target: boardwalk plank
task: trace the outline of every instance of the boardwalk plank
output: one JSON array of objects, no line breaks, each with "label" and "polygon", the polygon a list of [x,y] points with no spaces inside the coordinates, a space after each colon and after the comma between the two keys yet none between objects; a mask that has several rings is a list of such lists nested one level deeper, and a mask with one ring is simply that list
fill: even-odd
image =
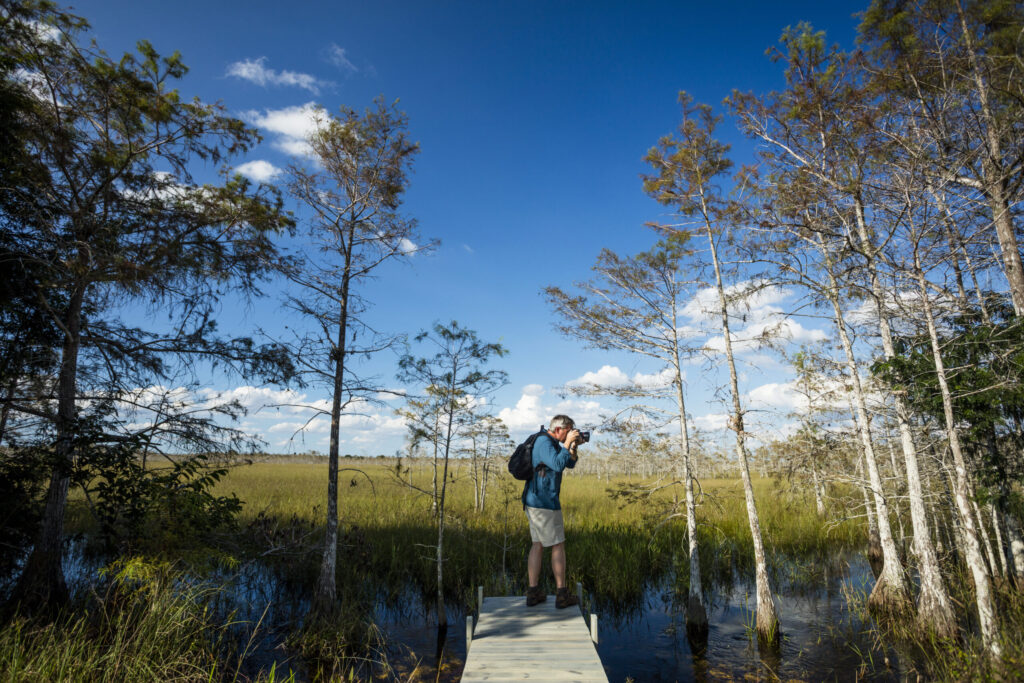
[{"label": "boardwalk plank", "polygon": [[462,677],[464,683],[528,680],[547,681],[598,681],[606,683],[608,679],[592,642],[585,622],[578,608],[555,609],[553,595],[544,603],[527,609],[524,597],[506,597],[484,598]]}]

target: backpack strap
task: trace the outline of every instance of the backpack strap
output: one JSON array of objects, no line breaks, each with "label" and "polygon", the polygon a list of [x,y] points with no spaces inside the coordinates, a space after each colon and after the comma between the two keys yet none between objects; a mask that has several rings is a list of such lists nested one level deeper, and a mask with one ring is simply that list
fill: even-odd
[{"label": "backpack strap", "polygon": [[[545,436],[551,440],[557,447],[557,443],[554,438],[550,434],[545,426],[541,425],[539,430],[536,435],[537,438]],[[535,476],[531,478],[534,486],[534,493],[537,494],[537,486],[536,481],[537,479],[536,472],[542,468],[548,470],[547,466],[542,463],[539,465],[534,466],[534,472]],[[532,449],[536,442],[536,438],[535,437],[534,442],[531,446],[531,466],[532,464]]]}]

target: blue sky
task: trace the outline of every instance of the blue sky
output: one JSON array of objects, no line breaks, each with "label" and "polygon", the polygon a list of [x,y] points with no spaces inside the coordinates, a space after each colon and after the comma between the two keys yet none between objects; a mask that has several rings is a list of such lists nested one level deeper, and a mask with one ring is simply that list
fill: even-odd
[{"label": "blue sky", "polygon": [[[97,42],[112,55],[131,48],[137,39],[149,39],[162,54],[178,50],[192,71],[179,86],[183,94],[223,103],[229,111],[261,129],[265,142],[234,165],[257,180],[279,181],[267,172],[284,167],[301,147],[305,107],[316,103],[333,112],[342,104],[363,110],[376,95],[397,99],[410,118],[410,136],[421,144],[404,210],[419,221],[422,236],[441,239],[441,249],[386,270],[365,292],[375,305],[368,318],[382,330],[413,333],[435,322],[456,319],[488,341],[500,341],[511,353],[497,365],[508,372],[510,383],[492,398],[517,440],[559,410],[592,424],[601,409],[597,401],[560,398],[555,388],[591,373],[611,381],[661,368],[629,357],[583,349],[554,332],[555,316],[539,294],[545,285],[566,286],[586,276],[601,247],[629,254],[648,248],[654,239],[643,223],[663,217],[663,209],[642,193],[643,153],[679,123],[677,92],[686,89],[698,101],[717,105],[734,89],[763,92],[782,86],[782,69],[765,56],[785,26],[807,20],[845,48],[852,46],[861,2],[295,2],[176,2],[88,0],[72,8],[91,22]],[[256,409],[266,401],[325,401],[325,390],[239,387],[222,378],[210,378],[207,394],[231,393],[253,409],[242,426],[266,438],[271,452],[326,450],[326,420],[315,421],[306,432],[293,435],[309,414],[300,409]],[[781,429],[792,403],[784,386],[790,375],[777,359],[760,352],[747,352],[742,390],[777,411],[761,422]],[[403,445],[403,427],[386,406],[346,421],[344,452],[391,453]],[[695,364],[688,373],[689,408],[699,427],[721,427],[723,410],[713,391],[725,381],[717,363]],[[246,307],[225,300],[221,312],[222,328],[238,332],[290,323],[272,286],[268,298]],[[793,305],[793,294],[776,290],[754,305],[754,322]],[[736,164],[753,161],[753,148],[727,119],[720,136],[733,145]],[[394,387],[394,356],[381,356],[373,366],[383,384]],[[805,320],[793,328],[797,342],[825,335]]]}]

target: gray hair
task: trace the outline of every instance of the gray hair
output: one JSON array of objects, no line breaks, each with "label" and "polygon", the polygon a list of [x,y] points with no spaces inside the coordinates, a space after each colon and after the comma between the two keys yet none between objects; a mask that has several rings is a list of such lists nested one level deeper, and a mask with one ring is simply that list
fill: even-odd
[{"label": "gray hair", "polygon": [[561,427],[564,427],[571,430],[575,425],[574,421],[566,415],[557,415],[552,418],[549,429],[554,430]]}]

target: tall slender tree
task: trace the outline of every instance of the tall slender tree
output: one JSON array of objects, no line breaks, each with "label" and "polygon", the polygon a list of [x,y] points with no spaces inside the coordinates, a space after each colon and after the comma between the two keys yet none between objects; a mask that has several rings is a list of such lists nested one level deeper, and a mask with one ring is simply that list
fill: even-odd
[{"label": "tall slender tree", "polygon": [[485,368],[492,358],[506,356],[506,350],[499,344],[482,342],[474,331],[461,326],[454,320],[447,325],[435,324],[432,330],[422,332],[414,339],[417,343],[426,346],[430,355],[418,356],[407,354],[400,359],[398,379],[422,389],[426,398],[412,405],[412,409],[400,411],[408,420],[415,437],[436,444],[442,464],[440,480],[436,493],[437,540],[436,547],[436,610],[438,626],[442,635],[447,625],[444,592],[444,534],[446,526],[445,509],[449,460],[454,445],[462,439],[471,422],[472,408],[480,399],[507,382],[507,376],[503,371]]},{"label": "tall slender tree", "polygon": [[[380,98],[363,113],[345,107],[334,117],[320,111],[314,131],[308,140],[315,165],[293,165],[289,171],[289,191],[304,209],[309,251],[287,265],[285,272],[299,290],[289,299],[291,307],[312,322],[313,332],[301,336],[295,344],[302,373],[311,381],[330,388],[330,428],[327,482],[326,528],[320,572],[310,607],[315,612],[328,614],[335,606],[338,526],[338,476],[342,413],[371,399],[379,390],[357,374],[358,360],[390,346],[398,339],[377,333],[365,325],[360,317],[367,305],[361,289],[383,264],[433,247],[434,243],[418,246],[416,222],[400,212],[411,166],[420,146],[409,139],[407,116]],[[355,342],[361,336],[370,342]]]},{"label": "tall slender tree", "polygon": [[714,139],[715,130],[721,120],[707,105],[696,105],[687,93],[681,91],[679,98],[683,118],[676,135],[665,135],[645,157],[654,172],[645,178],[644,189],[660,203],[671,206],[684,223],[661,226],[667,234],[700,234],[707,239],[709,256],[714,275],[714,290],[717,295],[716,306],[724,342],[724,352],[728,369],[732,408],[729,428],[735,432],[735,448],[743,482],[749,523],[754,545],[756,581],[756,629],[761,642],[773,645],[779,642],[779,624],[775,602],[771,592],[759,517],[749,470],[743,407],[738,383],[729,312],[730,296],[727,292],[719,250],[729,219],[730,211],[717,185],[733,164],[728,158],[729,146]]},{"label": "tall slender tree", "polygon": [[471,466],[471,475],[474,486],[474,509],[478,512],[483,512],[485,508],[492,465],[491,459],[500,454],[505,454],[514,449],[515,445],[504,422],[499,418],[492,415],[484,414],[470,416],[470,426],[466,433],[466,451],[470,458]]},{"label": "tall slender tree", "polygon": [[652,249],[631,257],[621,257],[606,249],[601,252],[593,268],[595,280],[575,284],[579,294],[570,294],[554,286],[544,289],[550,304],[564,321],[558,324],[559,332],[600,349],[625,351],[654,359],[664,368],[663,381],[645,385],[636,383],[616,390],[619,395],[669,398],[675,404],[674,418],[678,421],[678,442],[687,526],[687,550],[689,557],[689,582],[686,617],[688,634],[698,642],[707,640],[708,622],[701,586],[693,465],[686,411],[684,363],[696,353],[680,311],[695,291],[694,281],[685,279],[685,259],[689,256],[684,233],[673,233],[658,242]]}]

